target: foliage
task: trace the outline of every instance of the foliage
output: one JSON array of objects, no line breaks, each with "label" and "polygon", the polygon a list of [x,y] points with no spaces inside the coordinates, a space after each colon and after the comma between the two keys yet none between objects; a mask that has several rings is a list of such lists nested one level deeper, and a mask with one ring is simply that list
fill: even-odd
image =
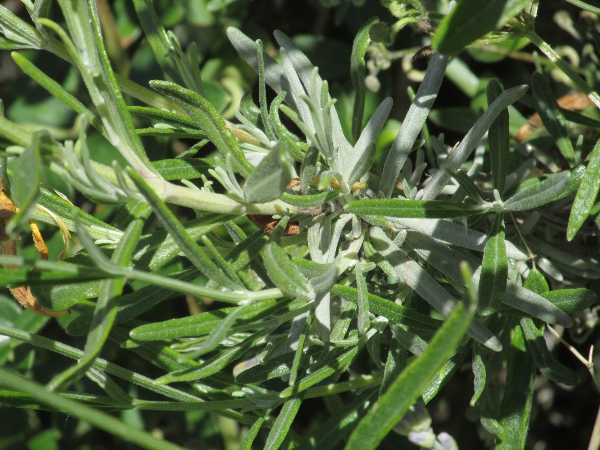
[{"label": "foliage", "polygon": [[[229,66],[225,58],[210,59],[210,41],[179,43],[187,37],[165,30],[186,19],[208,34],[250,13],[243,2],[204,1],[184,12],[157,1],[114,2],[116,17],[105,2],[27,1],[20,16],[0,5],[0,45],[24,73],[51,94],[57,117],[34,117],[31,124],[19,123],[10,102],[0,120],[3,223],[0,280],[24,306],[45,316],[18,309],[7,297],[1,297],[0,402],[9,407],[62,412],[143,448],[182,448],[196,432],[217,448],[214,417],[227,448],[369,448],[409,441],[424,448],[457,449],[453,436],[434,432],[425,408],[466,364],[476,380],[470,406],[491,446],[524,449],[531,416],[536,372],[567,387],[580,383],[578,373],[556,360],[544,339],[546,329],[578,326],[596,301],[594,280],[600,278],[597,193],[600,188],[597,78],[571,66],[536,32],[537,3],[523,0],[440,2],[385,0],[380,11],[392,25],[373,18],[357,27],[349,61],[352,90],[327,82],[302,49],[301,41],[275,30],[275,49],[266,35],[256,41],[232,25],[225,34],[241,58]],[[385,70],[405,53],[391,48],[407,29],[420,44],[431,42],[433,54],[399,127],[394,127],[392,98],[386,96]],[[479,60],[518,51],[530,42],[540,50],[530,84],[503,89],[499,80],[475,76],[462,59],[463,52]],[[145,35],[145,57],[159,78],[138,83],[123,38],[140,42]],[[445,76],[472,98],[469,113],[435,106]],[[547,74],[582,92],[585,108],[568,108],[554,93]],[[148,411],[185,415],[189,430],[171,436],[154,421]],[[70,74],[59,83],[38,66],[34,50],[52,54]],[[335,7],[335,21],[351,23],[362,2],[321,2],[323,7]],[[536,108],[539,128],[523,136],[527,120],[515,109],[516,102]],[[327,412],[303,429],[301,412],[317,404]],[[456,146],[431,131],[432,125],[463,134]],[[258,95],[242,91],[250,66],[255,73]],[[35,223],[45,223],[44,233],[55,233],[48,252]],[[72,360],[48,361],[53,352]],[[598,8],[572,1],[591,14]],[[184,314],[178,304],[184,297],[190,306]],[[246,427],[243,434],[227,430],[233,425]],[[56,447],[61,436],[44,437]]]}]

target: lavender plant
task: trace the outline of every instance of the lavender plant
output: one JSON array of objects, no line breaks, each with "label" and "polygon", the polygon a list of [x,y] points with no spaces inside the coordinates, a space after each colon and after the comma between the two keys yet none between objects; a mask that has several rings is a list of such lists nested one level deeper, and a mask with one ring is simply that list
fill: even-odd
[{"label": "lavender plant", "polygon": [[[79,115],[76,140],[57,140],[42,129],[30,131],[0,116],[0,135],[3,140],[3,190],[20,210],[6,217],[5,240],[24,230],[31,219],[59,226],[67,240],[73,232],[80,247],[59,262],[5,253],[0,271],[3,287],[30,286],[32,298],[47,311],[71,311],[65,333],[86,338],[83,351],[37,332],[48,318],[0,326],[0,333],[13,343],[40,347],[76,361],[42,384],[4,367],[0,368],[0,402],[16,407],[52,408],[72,415],[145,448],[181,448],[135,429],[102,410],[210,411],[250,427],[240,448],[333,448],[346,441],[347,449],[375,448],[393,428],[424,448],[457,448],[449,434],[433,432],[423,410],[469,357],[476,384],[470,405],[476,407],[483,427],[505,448],[522,448],[526,436],[536,369],[553,381],[571,386],[579,382],[577,374],[554,359],[542,338],[546,324],[572,327],[573,316],[595,303],[595,293],[571,282],[559,270],[569,265],[596,278],[600,269],[591,256],[568,256],[546,245],[532,230],[542,210],[557,216],[569,213],[575,196],[568,236],[572,240],[594,206],[597,184],[598,143],[590,157],[572,146],[542,75],[533,77],[533,99],[547,115],[542,117],[548,131],[562,136],[560,148],[569,165],[565,170],[538,176],[531,158],[522,158],[516,170],[509,132],[509,107],[527,94],[527,85],[505,89],[493,79],[486,85],[487,107],[456,147],[424,132],[452,54],[505,22],[535,42],[530,2],[491,2],[490,19],[463,42],[452,35],[475,2],[463,1],[446,15],[392,1],[402,26],[423,18],[441,20],[434,42],[437,47],[392,147],[376,162],[376,143],[392,109],[392,99],[383,100],[363,127],[365,59],[374,18],[356,35],[351,64],[355,89],[353,130],[346,136],[326,79],[287,35],[275,31],[278,59],[235,27],[227,29],[230,43],[258,76],[258,105],[249,94],[243,98],[231,122],[207,99],[195,49],[185,55],[175,35],[164,30],[147,0],[133,2],[157,62],[171,81],[153,80],[148,89],[114,73],[106,53],[95,2],[58,1],[67,29],[49,19],[49,2],[26,3],[33,26],[0,6],[1,48],[47,50],[77,67],[92,102],[87,107],[17,51],[11,55],[20,68]],[[47,167],[94,203],[123,205],[120,213],[108,223],[73,205],[40,181]],[[139,320],[145,312],[183,295],[214,300],[216,308],[190,316],[149,323]],[[152,161],[140,137],[150,135],[189,139],[198,143],[178,157]],[[303,435],[293,430],[296,415],[308,399],[323,398],[330,411],[326,421]],[[156,366],[151,374],[138,373],[101,357],[111,342]],[[88,136],[92,128],[116,148],[126,164],[97,162]],[[78,392],[75,388],[82,377],[88,377],[103,393]],[[498,367],[507,366],[507,387],[500,391]],[[542,271],[562,283],[551,291]],[[491,174],[482,175],[482,157],[491,160]],[[124,95],[134,98],[145,106],[127,106]],[[182,207],[194,212],[194,219],[183,220]],[[150,128],[136,127],[138,117],[151,122]],[[259,227],[242,227],[245,216]],[[424,148],[431,149],[436,159],[428,161]],[[199,159],[209,145],[217,151]]]}]

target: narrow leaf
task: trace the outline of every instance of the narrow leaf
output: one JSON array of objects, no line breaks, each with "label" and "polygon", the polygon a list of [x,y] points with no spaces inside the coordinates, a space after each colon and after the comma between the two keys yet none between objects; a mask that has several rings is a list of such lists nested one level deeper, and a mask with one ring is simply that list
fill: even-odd
[{"label": "narrow leaf", "polygon": [[521,211],[533,209],[551,202],[561,199],[574,192],[578,187],[585,173],[585,168],[582,164],[569,171],[564,171],[558,174],[550,175],[544,180],[538,183],[534,183],[519,191],[507,200],[504,204],[506,210],[511,211]]},{"label": "narrow leaf", "polygon": [[574,165],[575,155],[573,146],[568,134],[564,116],[560,110],[553,92],[548,82],[544,76],[538,72],[534,72],[532,76],[531,82],[535,108],[540,117],[542,122],[563,155],[572,166]]},{"label": "narrow leaf", "polygon": [[264,254],[264,264],[268,275],[275,285],[292,298],[300,298],[306,300],[313,300],[316,294],[310,283],[291,260],[284,250],[276,242],[271,242],[265,247]]},{"label": "narrow leaf", "polygon": [[448,58],[436,52],[432,58],[423,80],[411,105],[400,130],[386,159],[384,169],[381,176],[380,189],[386,199],[390,197],[399,175],[414,144],[421,131],[436,98],[448,63]]},{"label": "narrow leaf", "polygon": [[[428,316],[378,296],[368,293],[369,309],[370,312],[387,318],[391,322],[398,325],[405,325],[418,330],[433,332],[440,328],[441,322]],[[359,294],[357,289],[347,286],[335,285],[332,289],[332,293],[357,304],[359,300]]]},{"label": "narrow leaf", "polygon": [[351,186],[356,181],[357,181],[371,168],[375,152],[375,142],[379,136],[384,125],[391,110],[393,102],[391,98],[386,98],[379,106],[373,114],[369,121],[360,135],[353,149],[346,154],[340,153],[344,160],[339,162],[342,169],[342,174]]},{"label": "narrow leaf", "polygon": [[20,209],[10,219],[6,227],[7,234],[11,235],[26,224],[40,195],[40,188],[42,173],[42,165],[41,150],[43,135],[36,133],[33,137],[31,144],[25,150],[16,160],[11,181],[12,198]]},{"label": "narrow leaf", "polygon": [[596,201],[600,187],[600,138],[596,143],[592,152],[589,156],[588,164],[580,184],[572,207],[567,230],[567,239],[571,241],[588,217]]},{"label": "narrow leaf", "polygon": [[372,25],[379,22],[379,18],[373,17],[368,20],[364,23],[355,36],[351,56],[351,66],[350,70],[352,83],[355,91],[353,110],[352,129],[352,137],[354,142],[358,141],[362,125],[364,112],[365,96],[365,78],[366,74],[365,65],[365,57],[370,41],[369,31]]},{"label": "narrow leaf", "polygon": [[336,448],[337,444],[347,437],[351,430],[355,425],[367,412],[370,405],[370,400],[377,391],[368,390],[348,403],[342,408],[338,409],[324,422],[319,425],[316,429],[311,431],[309,436],[305,440],[300,443],[299,450],[312,450],[316,449],[323,450],[328,450]]},{"label": "narrow leaf", "polygon": [[5,369],[0,368],[0,382],[7,388],[28,394],[36,400],[59,411],[81,419],[126,441],[147,449],[162,450],[182,450],[183,448],[140,430],[108,414],[70,399],[61,396],[48,390],[46,387],[30,381],[23,377],[12,373]]},{"label": "narrow leaf", "polygon": [[543,335],[543,331],[538,328],[532,319],[526,318],[522,318],[520,323],[527,347],[533,358],[537,367],[544,376],[553,381],[569,386],[574,386],[578,384],[580,380],[576,373],[571,369],[561,364],[553,358],[548,348]]},{"label": "narrow leaf", "polygon": [[485,364],[481,356],[481,354],[478,350],[478,346],[474,346],[473,350],[472,367],[473,372],[474,376],[474,394],[470,402],[470,406],[475,406],[485,387],[486,383],[486,369]]},{"label": "narrow leaf", "polygon": [[423,390],[455,349],[466,332],[475,312],[475,305],[468,309],[462,303],[454,311],[433,338],[425,351],[408,366],[392,384],[385,394],[383,394],[361,421],[353,432],[346,447],[347,450],[371,450],[376,448],[381,441],[404,415],[421,394]]},{"label": "narrow leaf", "polygon": [[472,127],[461,142],[449,155],[444,161],[439,170],[425,187],[422,192],[421,200],[434,200],[449,180],[452,174],[457,172],[462,166],[497,118],[505,109],[524,95],[529,87],[522,85],[507,90],[498,96]]},{"label": "narrow leaf", "polygon": [[28,75],[44,88],[54,97],[58,99],[71,108],[77,113],[84,116],[87,121],[97,130],[102,133],[104,129],[102,122],[95,115],[70,93],[65,90],[62,86],[39,69],[21,54],[14,51],[11,55],[16,64]]},{"label": "narrow leaf", "polygon": [[342,194],[340,190],[334,190],[332,191],[327,191],[316,194],[302,195],[294,195],[284,191],[281,195],[281,200],[291,205],[299,207],[309,208],[323,205],[338,197]]},{"label": "narrow leaf", "polygon": [[[509,116],[508,109],[502,111],[494,121],[491,126],[488,133],[488,137],[490,157],[493,180],[493,186],[499,193],[502,196],[508,172],[510,155],[509,144],[510,137],[509,132]],[[501,95],[502,91],[500,86],[496,80],[490,78],[486,90],[488,106]]]},{"label": "narrow leaf", "polygon": [[515,16],[528,4],[530,0],[489,0],[483,3],[478,0],[462,0],[441,22],[433,38],[433,47],[440,52],[446,54],[453,54],[502,25],[509,19]]},{"label": "narrow leaf", "polygon": [[279,144],[272,148],[250,175],[247,179],[244,189],[244,195],[247,202],[252,203],[264,203],[273,200],[278,199],[287,187],[291,180],[293,168],[293,162],[284,145]]},{"label": "narrow leaf", "polygon": [[355,269],[355,273],[358,295],[358,300],[357,304],[358,308],[358,330],[361,335],[365,334],[369,327],[369,308],[367,284],[361,269],[361,265],[356,263]]},{"label": "narrow leaf", "polygon": [[505,450],[524,449],[528,430],[534,391],[535,367],[531,354],[527,350],[523,333],[521,327],[517,325],[511,331],[511,343],[507,371],[506,388],[502,402],[500,418],[500,425],[503,431],[497,435],[500,440],[496,447],[499,450]]},{"label": "narrow leaf", "polygon": [[182,251],[194,266],[208,277],[225,287],[235,290],[240,288],[232,280],[225,276],[217,266],[210,260],[201,247],[191,238],[182,224],[159,197],[154,190],[150,188],[143,178],[134,171],[130,170],[129,175],[153,209],[154,212]]},{"label": "narrow leaf", "polygon": [[505,293],[506,289],[508,270],[508,265],[506,255],[504,224],[504,219],[503,214],[496,214],[484,252],[481,273],[478,290],[480,302],[480,310],[482,315],[488,315],[493,313],[501,303]]},{"label": "narrow leaf", "polygon": [[277,450],[281,445],[285,439],[302,403],[302,396],[300,396],[286,401],[283,406],[267,438],[264,449],[267,450]]},{"label": "narrow leaf", "polygon": [[[451,313],[460,303],[451,295],[424,269],[412,259],[388,238],[384,231],[379,228],[373,227],[370,231],[371,242],[376,250],[391,263],[398,278],[408,285],[435,309],[445,317],[449,317]],[[467,331],[468,335],[487,347],[495,351],[500,351],[502,347],[500,341],[480,321],[474,320]]]},{"label": "narrow leaf", "polygon": [[391,199],[369,199],[367,200],[358,200],[350,203],[344,208],[347,212],[364,215],[380,215],[390,217],[415,218],[444,218],[463,217],[486,212],[485,206],[434,200],[429,201],[417,200]]},{"label": "narrow leaf", "polygon": [[197,93],[171,82],[155,80],[149,83],[155,90],[173,100],[182,107],[199,128],[205,132],[207,136],[214,144],[224,157],[228,154],[232,155],[235,167],[243,177],[248,177],[252,171],[252,167],[248,162],[232,132],[229,129],[222,117],[209,102]]},{"label": "narrow leaf", "polygon": [[[107,339],[116,318],[118,304],[116,300],[121,293],[125,283],[123,278],[117,279],[107,279],[102,282],[98,298],[85,345],[83,358],[74,366],[55,376],[47,386],[52,390],[63,390],[92,366],[94,359],[98,357]],[[111,259],[113,263],[123,266],[128,265],[140,235],[145,219],[150,211],[141,206],[138,210],[138,219],[131,222],[113,254]]]}]

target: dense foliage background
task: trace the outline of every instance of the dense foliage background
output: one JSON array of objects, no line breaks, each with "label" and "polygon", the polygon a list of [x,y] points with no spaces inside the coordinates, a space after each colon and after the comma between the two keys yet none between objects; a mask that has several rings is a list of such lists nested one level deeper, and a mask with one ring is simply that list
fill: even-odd
[{"label": "dense foliage background", "polygon": [[[397,20],[386,6],[398,6],[402,2],[333,0],[272,1],[220,0],[155,0],[154,7],[162,25],[175,33],[184,50],[195,42],[207,97],[225,119],[235,121],[234,111],[250,87],[258,104],[257,74],[237,55],[225,32],[233,25],[253,39],[262,39],[266,53],[276,57],[278,47],[272,36],[275,30],[282,30],[319,68],[319,75],[328,82],[346,135],[351,134],[353,89],[349,71],[353,40],[367,19],[374,16],[393,27]],[[462,51],[456,56],[464,65],[449,70],[427,123],[430,135],[444,134],[447,145],[458,143],[487,106],[485,90],[488,79],[497,79],[505,89],[530,82],[537,65],[545,74],[556,97],[576,92],[576,87],[525,39],[497,43],[489,42]],[[536,375],[527,449],[544,450],[586,448],[591,438],[600,398],[595,378],[567,347],[546,330],[545,338],[554,358],[577,373],[582,382],[570,388]],[[417,89],[430,59],[427,49],[420,58],[412,58],[431,42],[432,23],[422,21],[405,25],[390,43],[372,46],[367,54],[366,119],[388,95],[395,101],[389,119],[377,141],[376,162],[393,142],[412,101],[408,89]],[[0,448],[63,449],[137,448],[119,438],[60,412],[2,406],[0,410]],[[548,252],[560,261],[538,260],[538,266],[553,288],[582,287],[600,294],[600,276],[597,210],[571,243],[566,240],[567,217],[545,216],[542,210],[543,235],[532,238],[532,253]],[[597,91],[600,87],[600,17],[563,0],[541,1],[534,29]],[[250,426],[207,411],[174,412],[129,410],[113,413],[125,423],[188,448],[237,449]],[[6,117],[32,131],[43,125],[58,140],[77,139],[76,114],[20,71],[7,50],[0,54],[0,93]],[[97,1],[108,52],[115,72],[144,86],[165,76],[144,36],[132,1]],[[471,405],[473,374],[469,358],[428,406],[434,432],[448,432],[462,449],[481,448],[482,442],[492,442],[492,437],[479,423],[478,413]],[[44,384],[73,363],[44,349],[19,344],[9,338],[0,340],[0,363]],[[511,143],[517,151],[534,156],[539,175],[570,167],[551,136],[538,124],[531,146],[512,140],[535,111],[530,101],[515,102],[510,121]],[[0,297],[0,324],[24,329],[81,349],[87,337],[66,335],[65,329],[77,313],[51,320],[22,309],[7,291]],[[27,50],[21,53],[84,103],[90,103],[79,73],[69,64],[46,52]],[[122,205],[94,204],[58,175],[45,168],[43,182],[66,195],[69,200],[97,218],[111,224],[120,213]],[[211,300],[179,296],[156,306],[135,319],[150,323],[212,310]],[[587,359],[591,348],[600,345],[595,308],[576,314],[576,325],[561,336]],[[292,428],[300,437],[321,424],[336,407],[336,399],[327,397],[304,400]],[[107,342],[102,351],[102,358],[154,379],[165,373],[133,352],[122,350],[116,342]],[[197,140],[149,135],[141,139],[152,161],[175,157],[194,145]],[[124,159],[97,133],[89,133],[88,142],[96,161],[107,164]],[[568,131],[573,142],[583,133],[579,146],[587,156],[598,137],[598,127],[572,124]],[[50,224],[39,224],[53,261],[65,251],[62,232]],[[392,433],[380,444],[380,448],[418,448],[405,437]],[[37,254],[31,236],[22,232],[18,254],[33,257]],[[74,391],[102,394],[95,384],[83,377],[70,386]],[[24,19],[28,18],[25,4],[16,0],[2,1],[2,5]],[[243,217],[235,222],[249,235],[257,227]],[[161,269],[164,275],[183,269],[183,262],[177,261]],[[591,104],[583,103],[585,115],[597,120],[600,116]],[[182,220],[194,219],[193,211],[177,208]],[[423,2],[431,9],[443,9],[444,1]],[[51,16],[57,23],[65,23],[57,6]],[[136,396],[136,386],[123,386],[129,395]],[[159,230],[160,224],[152,221],[145,231]],[[484,160],[482,172],[490,172],[490,160]],[[596,368],[600,362],[593,353],[591,361]],[[260,448],[266,436],[260,436],[255,448]],[[128,104],[136,104],[136,100],[126,97]],[[269,103],[276,96],[268,91]]]}]

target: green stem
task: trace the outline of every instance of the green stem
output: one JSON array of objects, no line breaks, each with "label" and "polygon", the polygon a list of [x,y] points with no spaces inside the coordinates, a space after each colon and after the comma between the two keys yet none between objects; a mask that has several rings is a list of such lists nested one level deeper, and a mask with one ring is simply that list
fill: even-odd
[{"label": "green stem", "polygon": [[382,379],[382,373],[378,373],[371,375],[365,375],[359,378],[348,381],[320,386],[306,390],[305,399],[322,397],[328,395],[340,394],[341,393],[363,389],[379,385]]},{"label": "green stem", "polygon": [[148,184],[161,196],[165,202],[208,212],[237,215],[253,214],[268,215],[292,215],[298,213],[298,207],[290,205],[280,200],[259,204],[244,204],[224,195],[195,190],[159,180],[147,180]]},{"label": "green stem", "polygon": [[567,2],[579,7],[585,10],[593,13],[597,15],[600,15],[600,8],[590,5],[582,1],[578,0],[566,0]]},{"label": "green stem", "polygon": [[596,106],[596,107],[600,109],[600,95],[591,88],[576,72],[573,68],[559,56],[554,49],[537,34],[534,30],[530,29],[525,31],[525,36],[533,43],[578,87],[581,91],[585,93]]},{"label": "green stem", "polygon": [[[200,398],[169,386],[157,384],[154,380],[107,361],[101,358],[98,358],[93,362],[92,367],[122,379],[128,382],[144,388],[169,398],[182,402],[203,402]],[[83,351],[59,342],[44,337],[31,334],[27,332],[10,327],[0,326],[0,335],[7,336],[56,353],[79,361],[83,356]]]},{"label": "green stem", "polygon": [[172,449],[177,450],[182,448],[131,426],[114,417],[78,402],[49,391],[43,386],[28,380],[21,376],[0,368],[0,381],[2,385],[10,389],[28,394],[37,401],[70,415],[74,416],[125,440],[136,444],[143,448],[149,449],[164,450]]}]

